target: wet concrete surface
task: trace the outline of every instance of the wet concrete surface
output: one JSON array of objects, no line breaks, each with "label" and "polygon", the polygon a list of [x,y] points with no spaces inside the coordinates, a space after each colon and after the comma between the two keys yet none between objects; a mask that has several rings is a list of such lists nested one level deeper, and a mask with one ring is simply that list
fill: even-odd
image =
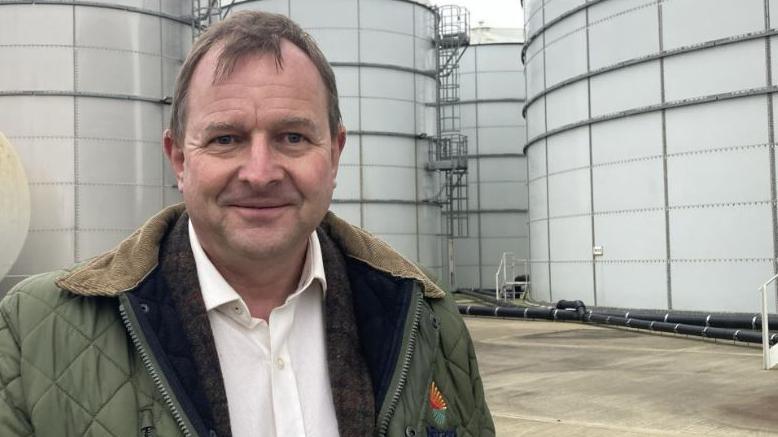
[{"label": "wet concrete surface", "polygon": [[465,317],[475,345],[488,402],[496,423],[498,436],[646,436],[679,435],[730,436],[778,435],[778,370],[762,371],[761,349],[752,346],[669,335],[661,335],[586,324]]}]

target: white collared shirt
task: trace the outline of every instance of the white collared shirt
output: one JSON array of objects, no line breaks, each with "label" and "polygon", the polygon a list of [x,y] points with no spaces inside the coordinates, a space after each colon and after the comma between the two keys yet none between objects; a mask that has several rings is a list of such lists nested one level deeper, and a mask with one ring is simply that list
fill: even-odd
[{"label": "white collared shirt", "polygon": [[232,434],[236,437],[279,436],[337,436],[338,432],[327,365],[323,306],[326,284],[320,244],[315,231],[310,236],[303,270],[296,290],[288,296],[284,304],[272,310],[268,321],[252,317],[245,302],[220,274],[204,252],[190,221],[189,236],[197,270],[199,282],[218,354],[228,403]]}]

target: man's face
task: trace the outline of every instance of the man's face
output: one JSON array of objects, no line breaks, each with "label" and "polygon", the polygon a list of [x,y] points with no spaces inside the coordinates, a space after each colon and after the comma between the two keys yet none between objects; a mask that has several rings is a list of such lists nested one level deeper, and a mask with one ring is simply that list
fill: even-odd
[{"label": "man's face", "polygon": [[202,246],[211,258],[226,259],[234,258],[263,259],[295,255],[303,250],[310,234],[321,221],[330,204],[341,151],[345,141],[345,131],[329,132],[326,88],[314,64],[298,47],[283,39],[282,44],[283,69],[278,68],[273,55],[250,55],[240,60],[231,74],[215,83],[213,79],[218,52],[212,48],[198,64],[191,79],[187,104],[188,114],[183,144],[175,144],[169,133],[165,134],[165,149],[173,168],[189,214]]}]

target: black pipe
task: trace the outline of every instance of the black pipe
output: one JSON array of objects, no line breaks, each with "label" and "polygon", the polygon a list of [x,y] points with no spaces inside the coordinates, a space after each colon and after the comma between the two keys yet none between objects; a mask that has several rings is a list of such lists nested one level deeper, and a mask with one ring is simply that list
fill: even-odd
[{"label": "black pipe", "polygon": [[[761,331],[762,327],[762,319],[760,314],[744,315],[710,314],[694,314],[652,313],[640,311],[616,311],[612,310],[604,311],[595,310],[596,313],[611,316],[626,318],[630,318],[671,323],[677,323],[721,328],[738,329],[747,329]],[[769,330],[778,330],[778,315],[768,318]]]},{"label": "black pipe", "polygon": [[[647,330],[738,341],[749,343],[762,343],[762,337],[761,332],[748,329],[736,329],[694,325],[633,318],[629,318],[597,313],[587,310],[584,316],[580,318],[580,312],[566,309],[560,309],[544,307],[522,308],[511,308],[499,307],[493,308],[471,305],[459,305],[459,313],[467,315],[514,318],[577,321],[627,327]],[[778,334],[772,333],[769,338],[770,345],[778,344]]]}]

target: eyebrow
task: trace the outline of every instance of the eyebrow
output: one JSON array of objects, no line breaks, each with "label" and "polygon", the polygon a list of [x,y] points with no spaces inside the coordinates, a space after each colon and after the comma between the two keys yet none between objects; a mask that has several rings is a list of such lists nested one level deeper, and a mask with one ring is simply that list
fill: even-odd
[{"label": "eyebrow", "polygon": [[225,122],[211,122],[203,129],[203,133],[207,135],[213,132],[218,131],[238,131],[242,129],[241,126],[233,123]]},{"label": "eyebrow", "polygon": [[273,123],[273,125],[276,129],[281,128],[299,127],[304,128],[312,132],[316,136],[320,135],[320,129],[318,125],[312,120],[310,118],[298,116],[287,116]]}]

